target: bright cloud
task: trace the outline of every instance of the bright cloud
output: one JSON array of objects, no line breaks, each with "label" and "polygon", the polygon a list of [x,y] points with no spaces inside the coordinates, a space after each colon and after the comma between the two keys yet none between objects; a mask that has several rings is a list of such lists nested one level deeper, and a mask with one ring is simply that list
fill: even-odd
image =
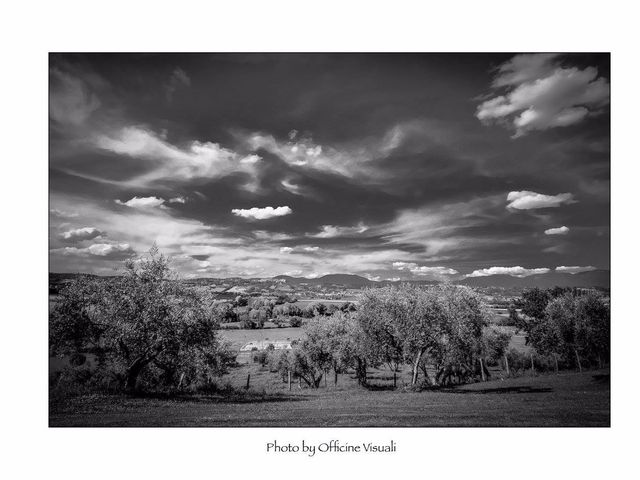
[{"label": "bright cloud", "polygon": [[181,196],[179,197],[170,198],[168,201],[168,203],[176,203],[185,204],[186,202],[186,198]]},{"label": "bright cloud", "polygon": [[555,271],[562,273],[574,274],[584,272],[596,270],[596,267],[592,266],[559,266],[555,268]]},{"label": "bright cloud", "polygon": [[535,268],[529,269],[518,266],[512,267],[493,267],[477,270],[465,276],[467,277],[481,277],[495,275],[509,275],[515,277],[522,278],[533,275],[549,273],[550,269],[548,268]]},{"label": "bright cloud", "polygon": [[607,79],[598,76],[598,70],[592,66],[583,69],[562,67],[557,60],[558,55],[548,54],[528,54],[516,56],[500,66],[492,85],[494,89],[506,88],[505,94],[488,99],[478,106],[476,115],[484,124],[496,121],[509,124],[515,131],[514,137],[522,136],[531,131],[572,125],[583,121],[586,117],[599,113],[603,107],[609,104],[610,87]]},{"label": "bright cloud", "polygon": [[292,183],[289,179],[285,179],[281,181],[281,183],[282,187],[287,191],[293,194],[298,195],[303,195],[302,189],[299,185]]},{"label": "bright cloud", "polygon": [[66,231],[61,234],[62,239],[68,242],[77,242],[86,240],[90,240],[103,235],[103,232],[95,228],[91,227],[85,227]]},{"label": "bright cloud", "polygon": [[521,210],[557,207],[564,204],[576,203],[573,199],[573,194],[569,193],[562,193],[555,195],[546,195],[530,191],[513,191],[508,193],[507,198],[508,203],[506,207]]},{"label": "bright cloud", "polygon": [[95,137],[94,142],[98,148],[122,155],[147,161],[148,172],[133,177],[127,181],[110,181],[108,182],[134,186],[149,186],[168,181],[187,181],[195,179],[221,178],[236,172],[245,172],[255,181],[258,155],[243,156],[216,143],[193,141],[182,147],[174,146],[164,138],[149,130],[139,127],[125,127],[112,134],[100,134]]},{"label": "bright cloud", "polygon": [[69,247],[54,250],[52,251],[66,256],[70,255],[85,256],[99,257],[110,260],[126,258],[134,254],[136,254],[128,243],[121,243],[113,244],[102,243],[98,244],[93,244],[85,248]]},{"label": "bright cloud", "polygon": [[291,253],[293,250],[293,248],[289,247],[281,247],[280,249],[280,253]]},{"label": "bright cloud", "polygon": [[423,276],[435,276],[439,277],[447,275],[455,275],[459,273],[457,270],[451,268],[440,266],[431,267],[429,266],[419,266],[413,262],[392,262],[393,269],[402,270],[410,272],[414,275]]},{"label": "bright cloud", "polygon": [[340,226],[326,225],[322,226],[321,231],[315,234],[310,234],[309,236],[317,238],[328,238],[345,237],[352,236],[366,232],[369,228],[362,223],[360,223],[357,225],[352,227],[344,226]]},{"label": "bright cloud", "polygon": [[233,214],[241,217],[259,220],[269,219],[270,218],[287,215],[292,213],[292,209],[287,206],[280,206],[275,208],[270,206],[260,208],[256,207],[248,209],[231,209]]},{"label": "bright cloud", "polygon": [[565,226],[561,226],[561,227],[547,229],[543,232],[547,235],[566,235],[570,230],[569,228]]},{"label": "bright cloud", "polygon": [[137,197],[137,196],[125,202],[120,201],[122,200],[115,200],[115,203],[132,208],[149,208],[158,207],[164,204],[165,200],[161,198],[155,197]]},{"label": "bright cloud", "polygon": [[319,248],[321,247],[313,246],[306,246],[308,247],[304,247],[303,250],[309,252],[315,252],[321,249]]}]

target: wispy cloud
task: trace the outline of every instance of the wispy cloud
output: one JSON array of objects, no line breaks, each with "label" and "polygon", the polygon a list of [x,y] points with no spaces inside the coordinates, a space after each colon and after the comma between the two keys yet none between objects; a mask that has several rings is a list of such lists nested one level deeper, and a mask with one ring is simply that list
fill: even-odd
[{"label": "wispy cloud", "polygon": [[596,267],[592,266],[559,266],[554,269],[558,272],[563,273],[574,274],[584,272],[596,270]]},{"label": "wispy cloud", "polygon": [[165,94],[168,102],[171,102],[176,91],[180,88],[189,87],[191,84],[191,80],[188,74],[180,67],[176,67],[172,72],[165,86]]},{"label": "wispy cloud", "polygon": [[321,228],[320,232],[307,235],[314,238],[327,238],[348,237],[360,234],[365,232],[370,228],[361,223],[357,225],[353,226],[345,226],[323,225]]},{"label": "wispy cloud", "polygon": [[133,158],[144,160],[147,171],[125,180],[116,181],[110,180],[106,181],[134,187],[146,187],[163,184],[167,182],[186,181],[197,179],[212,179],[225,177],[235,172],[245,173],[253,180],[257,174],[256,162],[242,160],[255,159],[254,155],[244,156],[213,142],[192,141],[183,147],[176,146],[152,131],[138,126],[130,126],[119,129],[112,134],[96,134],[95,145],[100,149]]},{"label": "wispy cloud", "polygon": [[50,72],[51,84],[51,93],[49,102],[50,110],[50,115],[58,124],[77,126],[81,125],[86,122],[91,115],[100,107],[101,101],[84,80],[68,72],[65,72],[57,68],[52,68]]}]

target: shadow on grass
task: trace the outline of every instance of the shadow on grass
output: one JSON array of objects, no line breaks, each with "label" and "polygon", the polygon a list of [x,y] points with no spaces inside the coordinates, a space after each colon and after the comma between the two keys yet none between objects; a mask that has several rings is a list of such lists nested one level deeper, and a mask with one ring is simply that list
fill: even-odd
[{"label": "shadow on grass", "polygon": [[592,376],[595,382],[600,383],[606,384],[610,383],[610,374],[597,374]]},{"label": "shadow on grass", "polygon": [[390,391],[397,390],[397,388],[392,385],[378,384],[368,384],[363,386],[365,389],[371,391]]},{"label": "shadow on grass", "polygon": [[150,393],[144,393],[127,396],[120,396],[120,398],[127,399],[145,399],[189,403],[235,403],[244,404],[267,403],[290,402],[298,402],[308,400],[308,395],[300,394],[289,394],[275,393],[269,394],[249,391],[245,392],[220,393],[212,394],[185,394],[177,395]]},{"label": "shadow on grass", "polygon": [[545,387],[539,388],[527,386],[513,386],[511,387],[492,388],[480,389],[465,389],[453,387],[442,387],[434,390],[445,393],[466,394],[520,394],[543,393],[548,393],[554,390],[551,388]]}]

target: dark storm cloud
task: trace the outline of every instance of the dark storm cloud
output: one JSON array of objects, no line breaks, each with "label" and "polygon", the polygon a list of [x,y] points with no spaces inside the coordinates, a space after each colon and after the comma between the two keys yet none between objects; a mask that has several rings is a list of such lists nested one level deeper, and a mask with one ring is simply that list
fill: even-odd
[{"label": "dark storm cloud", "polygon": [[[270,275],[298,271],[306,275],[343,271],[402,278],[464,274],[496,266],[536,268],[570,265],[609,266],[609,184],[608,55],[493,55],[485,54],[389,55],[256,55],[100,54],[51,56],[51,207],[67,216],[51,214],[52,269],[102,271],[113,260],[147,249],[154,241],[173,258],[179,269],[186,275]],[[80,247],[63,246],[64,233],[81,231]],[[567,235],[545,235],[545,229],[568,226]],[[108,241],[84,230],[88,224],[98,232],[109,231]],[[393,268],[394,261],[412,267]]]}]

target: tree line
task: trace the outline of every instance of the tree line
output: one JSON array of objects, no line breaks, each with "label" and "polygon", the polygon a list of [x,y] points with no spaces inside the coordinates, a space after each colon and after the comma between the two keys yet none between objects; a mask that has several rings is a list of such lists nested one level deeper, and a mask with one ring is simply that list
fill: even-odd
[{"label": "tree line", "polygon": [[[129,392],[139,389],[201,389],[209,387],[234,364],[236,354],[219,338],[218,331],[225,314],[208,290],[188,286],[176,279],[166,258],[153,248],[147,257],[127,261],[122,275],[106,278],[82,276],[64,286],[50,316],[50,355],[67,357],[77,367],[64,375],[79,375],[89,386]],[[510,367],[522,368],[522,355],[508,347],[512,335],[490,327],[491,314],[479,294],[467,287],[450,285],[423,287],[406,284],[363,290],[357,308],[352,303],[336,308],[313,306],[313,316],[305,322],[305,338],[295,344],[291,350],[267,352],[268,361],[283,377],[291,375],[315,389],[332,373],[336,385],[340,374],[353,373],[361,386],[368,386],[367,371],[385,365],[392,371],[395,387],[398,373],[406,364],[411,370],[410,384],[415,387],[460,383],[489,377],[488,363],[501,362],[508,374]],[[538,354],[552,357],[557,365],[602,366],[609,358],[609,305],[599,293],[589,291],[532,289],[524,293],[521,313],[510,307],[512,319]],[[270,309],[270,315],[292,315],[299,307],[291,302],[271,305],[264,303],[252,303],[258,309]],[[84,368],[88,354],[96,359],[92,368]]]},{"label": "tree line", "polygon": [[526,343],[535,350],[528,356],[509,346],[512,334],[490,327],[491,315],[479,295],[469,288],[449,285],[423,288],[409,285],[401,285],[365,290],[360,298],[358,311],[350,315],[339,311],[327,318],[316,318],[305,325],[306,337],[289,351],[273,351],[263,360],[284,377],[291,373],[313,388],[318,388],[323,380],[333,371],[335,385],[341,372],[354,371],[360,385],[367,386],[367,370],[385,365],[393,372],[394,388],[397,383],[397,374],[405,364],[411,368],[411,386],[432,386],[488,379],[488,363],[501,365],[508,377],[513,370],[534,369],[551,356],[557,373],[560,361],[566,367],[576,366],[581,371],[585,360],[592,366],[602,367],[609,357],[610,316],[608,303],[600,293],[589,290],[555,288],[547,290],[533,289],[523,292],[521,316],[512,305],[510,311],[517,328],[525,333]]}]

